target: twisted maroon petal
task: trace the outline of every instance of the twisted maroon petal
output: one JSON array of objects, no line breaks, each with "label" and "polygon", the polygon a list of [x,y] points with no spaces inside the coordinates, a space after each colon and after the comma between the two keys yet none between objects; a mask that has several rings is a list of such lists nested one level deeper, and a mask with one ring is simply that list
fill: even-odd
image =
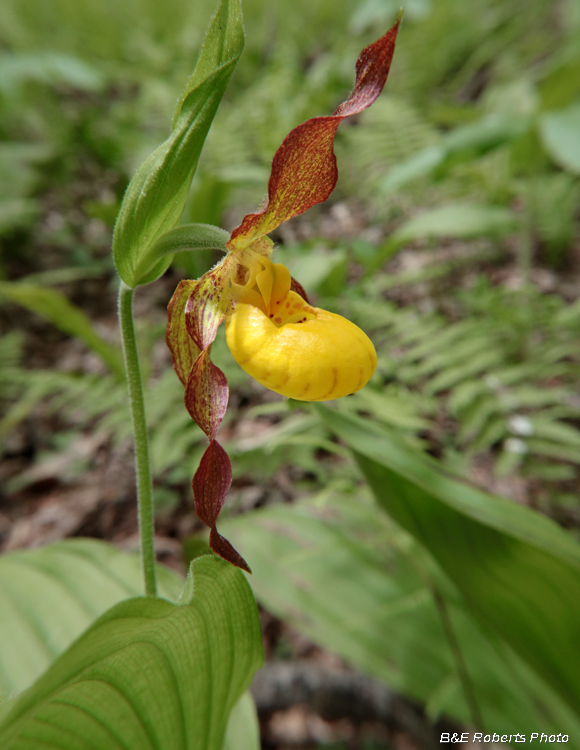
[{"label": "twisted maroon petal", "polygon": [[168,322],[166,332],[166,342],[171,354],[174,369],[183,385],[187,385],[189,374],[194,362],[200,354],[200,350],[189,335],[185,323],[185,306],[197,283],[188,279],[180,282],[173,295],[168,307]]},{"label": "twisted maroon petal", "polygon": [[197,515],[205,524],[211,528],[215,526],[219,513],[231,486],[232,476],[231,465],[228,455],[216,440],[212,440],[206,450],[194,475],[192,485]]},{"label": "twisted maroon petal", "polygon": [[197,515],[210,529],[209,543],[211,548],[214,552],[234,565],[250,573],[250,569],[246,562],[227,540],[218,533],[216,526],[216,522],[231,485],[232,477],[231,465],[228,455],[215,439],[211,441],[202,458],[199,466],[194,476],[192,484]]},{"label": "twisted maroon petal", "polygon": [[268,188],[268,200],[262,210],[245,216],[241,224],[233,232],[226,246],[231,250],[248,246],[262,236],[268,234],[283,222],[305,211],[312,206],[326,200],[334,189],[338,176],[333,146],[337,128],[343,119],[363,111],[375,101],[383,89],[389,72],[400,22],[398,19],[391,29],[381,38],[362,51],[357,62],[355,86],[348,99],[340,105],[332,116],[313,118],[300,125],[289,133],[274,156]]},{"label": "twisted maroon petal", "polygon": [[229,390],[227,380],[223,372],[211,362],[209,348],[201,353],[193,364],[187,383],[185,394],[185,405],[190,415],[211,441],[215,439],[217,432],[225,414],[229,398]]},{"label": "twisted maroon petal", "polygon": [[229,279],[235,260],[231,256],[225,258],[218,266],[207,273],[196,282],[194,287],[185,306],[185,320],[188,334],[200,350],[207,349],[214,340],[219,326],[225,318],[229,304]]},{"label": "twisted maroon petal", "polygon": [[244,559],[235,549],[230,542],[219,534],[215,525],[210,532],[210,546],[212,550],[221,557],[227,560],[236,566],[251,574],[252,571]]}]

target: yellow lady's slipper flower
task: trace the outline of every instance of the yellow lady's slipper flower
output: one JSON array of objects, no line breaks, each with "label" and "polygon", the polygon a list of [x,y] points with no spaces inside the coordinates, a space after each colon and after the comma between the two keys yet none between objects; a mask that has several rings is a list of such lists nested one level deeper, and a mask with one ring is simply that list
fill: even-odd
[{"label": "yellow lady's slipper flower", "polygon": [[375,371],[377,359],[373,344],[363,331],[344,317],[309,305],[300,295],[291,290],[291,278],[288,269],[281,264],[273,264],[269,259],[258,256],[254,262],[262,264],[263,270],[255,275],[255,283],[243,291],[232,314],[226,318],[226,335],[229,349],[237,363],[250,375],[267,388],[290,398],[307,401],[323,401],[338,398],[354,392],[363,387]]},{"label": "yellow lady's slipper flower", "polygon": [[383,37],[363,50],[357,62],[355,86],[348,99],[330,117],[316,117],[298,126],[287,136],[274,156],[265,205],[260,211],[245,216],[226,244],[227,254],[217,266],[196,281],[181,281],[168,307],[167,341],[177,373],[185,387],[185,404],[191,416],[210,440],[192,482],[197,515],[210,529],[210,546],[214,551],[237,566],[249,570],[244,560],[217,531],[216,521],[231,484],[231,463],[215,438],[227,407],[229,393],[226,377],[210,360],[210,350],[220,324],[225,321],[228,346],[236,362],[262,385],[285,396],[304,401],[323,401],[341,397],[361,389],[375,371],[377,360],[372,342],[356,325],[338,315],[312,306],[285,266],[271,262],[273,242],[266,236],[284,221],[329,198],[338,178],[333,142],[339,123],[346,117],[362,112],[376,100],[387,80],[400,20]]}]

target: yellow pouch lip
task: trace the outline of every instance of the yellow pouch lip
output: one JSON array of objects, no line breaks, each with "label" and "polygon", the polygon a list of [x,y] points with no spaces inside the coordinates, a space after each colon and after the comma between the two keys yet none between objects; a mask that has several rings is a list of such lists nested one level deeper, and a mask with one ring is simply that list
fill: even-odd
[{"label": "yellow pouch lip", "polygon": [[355,392],[364,386],[376,369],[376,354],[373,344],[363,331],[343,317],[319,308],[309,307],[308,319],[303,322],[289,322],[277,325],[258,307],[241,301],[226,322],[226,339],[233,357],[245,371],[264,386],[278,393],[298,400],[311,401],[331,400]]}]

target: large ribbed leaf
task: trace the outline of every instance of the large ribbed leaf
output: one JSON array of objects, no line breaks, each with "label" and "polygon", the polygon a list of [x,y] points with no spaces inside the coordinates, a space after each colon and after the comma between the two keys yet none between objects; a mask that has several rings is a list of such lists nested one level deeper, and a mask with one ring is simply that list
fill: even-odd
[{"label": "large ribbed leaf", "polygon": [[166,750],[217,750],[221,748],[228,716],[250,682],[263,657],[258,613],[252,593],[242,573],[221,559],[209,555],[198,558],[192,565],[191,575],[180,606],[163,599],[139,598],[123,601],[105,613],[65,652],[31,688],[14,700],[2,714],[0,726],[0,746],[5,750],[77,750],[109,750],[162,748]]},{"label": "large ribbed leaf", "polygon": [[260,735],[259,726],[255,703],[250,693],[246,691],[232,710],[226,730],[222,750],[260,750]]},{"label": "large ribbed leaf", "polygon": [[[144,591],[139,556],[123,552],[103,542],[89,539],[70,539],[37,549],[17,551],[0,557],[0,695],[14,695],[26,688],[44,672],[49,665],[105,611],[122,600],[140,595]],[[164,566],[157,565],[157,574],[161,596],[176,601],[182,591],[184,580]]]},{"label": "large ribbed leaf", "polygon": [[510,501],[491,496],[446,475],[437,465],[404,446],[395,435],[357,417],[318,407],[326,423],[351,447],[380,505],[430,552],[460,591],[481,621],[508,644],[580,714],[580,548],[573,538],[544,516]]}]

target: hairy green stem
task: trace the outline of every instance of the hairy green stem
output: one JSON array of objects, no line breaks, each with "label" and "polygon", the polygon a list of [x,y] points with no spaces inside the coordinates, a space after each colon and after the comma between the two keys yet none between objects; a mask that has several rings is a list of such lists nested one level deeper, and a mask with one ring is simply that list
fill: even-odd
[{"label": "hairy green stem", "polygon": [[149,448],[142,380],[133,317],[133,289],[121,282],[119,292],[118,311],[132,417],[136,467],[137,495],[141,558],[146,596],[157,596],[155,565],[153,498],[152,481],[149,454]]}]

